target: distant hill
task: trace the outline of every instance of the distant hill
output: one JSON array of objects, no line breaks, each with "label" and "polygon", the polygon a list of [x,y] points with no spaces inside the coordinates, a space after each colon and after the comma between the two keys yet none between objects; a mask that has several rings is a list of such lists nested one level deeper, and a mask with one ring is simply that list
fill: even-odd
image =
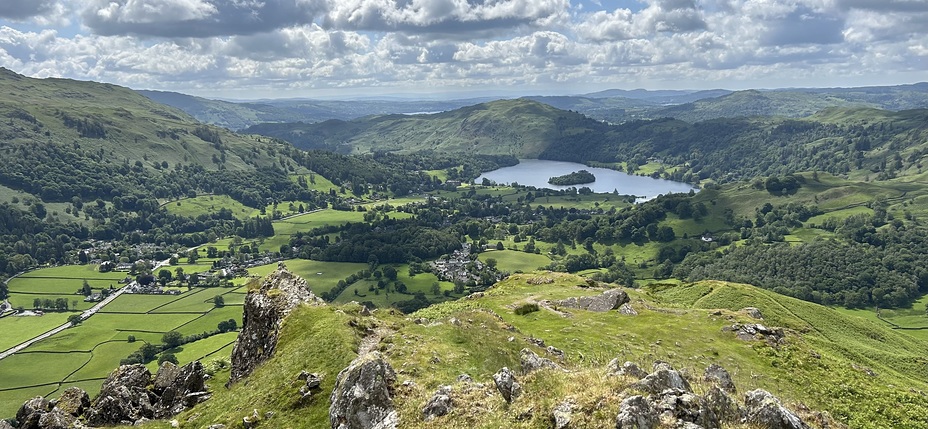
[{"label": "distant hill", "polygon": [[344,153],[366,153],[374,151],[383,151],[409,153],[426,150],[437,151],[460,151],[487,154],[499,154],[533,158],[538,156],[557,139],[605,128],[604,124],[576,113],[557,109],[549,105],[528,99],[493,101],[437,114],[372,116],[350,121],[328,121],[316,124],[295,123],[289,124],[263,124],[248,128],[246,132],[271,136],[288,141],[301,149],[324,149]]},{"label": "distant hill", "polygon": [[373,115],[405,113],[437,112],[451,110],[489,100],[488,98],[444,101],[415,100],[361,100],[353,101],[294,99],[266,100],[251,102],[234,102],[215,100],[173,92],[152,91],[140,90],[139,93],[156,101],[182,110],[200,121],[234,130],[240,130],[256,124],[269,123],[302,122],[312,123],[335,119],[340,120],[348,120]]}]

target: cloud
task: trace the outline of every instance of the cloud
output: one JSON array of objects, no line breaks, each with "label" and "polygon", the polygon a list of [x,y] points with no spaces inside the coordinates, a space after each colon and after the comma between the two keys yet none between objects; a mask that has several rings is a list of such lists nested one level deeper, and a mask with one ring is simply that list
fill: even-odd
[{"label": "cloud", "polygon": [[340,0],[333,2],[324,22],[326,27],[333,28],[368,31],[396,31],[410,33],[463,34],[494,29],[510,29],[523,25],[541,25],[550,24],[565,15],[570,6],[569,0],[416,0],[401,1],[381,0]]},{"label": "cloud", "polygon": [[844,20],[830,15],[816,13],[804,8],[798,8],[783,18],[769,21],[767,23],[767,29],[761,41],[766,45],[826,44],[835,44],[843,41]]},{"label": "cloud", "polygon": [[7,0],[0,3],[0,18],[5,18],[15,20],[22,20],[45,14],[54,8],[57,4],[57,0]]},{"label": "cloud", "polygon": [[201,37],[254,34],[311,22],[325,10],[324,0],[95,0],[80,13],[84,24],[98,35],[127,35],[169,37]]}]

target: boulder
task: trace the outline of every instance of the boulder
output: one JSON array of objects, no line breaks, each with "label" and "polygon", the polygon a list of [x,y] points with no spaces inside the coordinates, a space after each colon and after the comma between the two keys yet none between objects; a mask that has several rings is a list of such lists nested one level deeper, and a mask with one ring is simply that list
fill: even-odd
[{"label": "boulder", "polygon": [[619,313],[623,315],[636,316],[638,315],[638,312],[627,303],[623,303],[619,308]]},{"label": "boulder", "polygon": [[151,374],[143,364],[122,365],[112,372],[103,384],[100,393],[85,413],[86,422],[92,426],[100,426],[121,424],[125,422],[134,422],[142,418],[152,418],[154,414],[152,403],[153,394],[148,389],[152,379]]},{"label": "boulder", "polygon": [[395,429],[398,424],[398,416],[393,404],[393,386],[396,381],[396,376],[394,370],[378,351],[374,351],[358,358],[338,374],[331,396],[331,405],[329,409],[330,426],[334,429]]},{"label": "boulder", "polygon": [[426,404],[422,411],[424,420],[428,422],[433,420],[438,417],[445,416],[451,412],[453,403],[450,394],[451,396],[452,391],[450,386],[441,386],[434,394]]},{"label": "boulder", "polygon": [[611,375],[615,375],[632,377],[639,380],[647,376],[649,374],[643,370],[635,363],[627,361],[620,365],[619,364],[619,359],[616,358],[611,360],[607,366],[607,373]]},{"label": "boulder", "polygon": [[497,388],[507,403],[511,403],[515,399],[521,394],[521,386],[517,381],[513,372],[507,367],[505,367],[493,375],[494,382]]},{"label": "boulder", "polygon": [[71,429],[75,427],[77,423],[77,417],[58,411],[53,411],[42,414],[38,421],[38,428],[43,429]]},{"label": "boulder", "polygon": [[0,419],[0,429],[15,429],[8,421],[4,419]]},{"label": "boulder", "polygon": [[522,374],[526,375],[532,372],[543,369],[562,369],[556,363],[546,358],[542,358],[532,351],[526,348],[522,348],[520,355],[520,361],[522,368]]},{"label": "boulder", "polygon": [[659,394],[664,391],[669,389],[673,389],[691,393],[691,388],[689,384],[678,371],[671,368],[666,364],[659,365],[655,365],[657,369],[633,385],[636,388],[651,394]]},{"label": "boulder", "polygon": [[27,401],[20,407],[16,414],[16,419],[19,423],[21,428],[27,429],[38,428],[38,424],[39,418],[50,410],[51,405],[49,401],[43,397],[39,396]]},{"label": "boulder", "polygon": [[658,418],[657,414],[652,408],[648,400],[641,396],[632,396],[623,400],[620,405],[620,410],[616,420],[616,429],[650,429],[656,426],[658,422]]},{"label": "boulder", "polygon": [[706,368],[704,375],[704,380],[713,384],[728,392],[735,392],[736,388],[734,383],[731,378],[730,374],[722,367],[716,364],[712,364]]},{"label": "boulder", "polygon": [[717,417],[720,422],[729,423],[733,423],[740,422],[743,416],[743,412],[735,400],[728,395],[728,393],[717,386],[712,386],[705,395],[706,407]]},{"label": "boulder", "polygon": [[64,391],[55,403],[54,409],[61,411],[62,413],[71,415],[77,417],[83,414],[86,409],[90,406],[90,398],[86,391],[77,387],[70,387]]},{"label": "boulder", "polygon": [[754,307],[747,307],[740,310],[740,311],[745,314],[752,318],[759,320],[763,320],[763,316],[759,309],[758,309]]},{"label": "boulder", "polygon": [[552,411],[551,419],[555,429],[564,429],[569,428],[572,418],[573,403],[566,401],[557,405]]},{"label": "boulder", "polygon": [[667,418],[675,420],[679,423],[691,423],[708,428],[716,428],[721,426],[719,420],[715,415],[707,406],[704,399],[692,393],[674,389],[668,389],[661,393],[656,399],[654,406],[656,412],[661,414]]},{"label": "boulder", "polygon": [[301,400],[307,400],[316,393],[321,390],[321,381],[322,379],[320,375],[316,373],[308,373],[304,370],[299,377],[305,383],[298,389],[301,396]]},{"label": "boulder", "polygon": [[557,301],[556,305],[559,307],[579,309],[597,312],[605,312],[617,309],[623,304],[629,302],[629,297],[622,289],[610,289],[599,295],[595,296],[572,297],[564,300]]},{"label": "boulder", "polygon": [[288,270],[284,264],[280,263],[277,270],[265,278],[257,289],[249,290],[245,298],[243,314],[243,327],[233,347],[231,362],[232,366],[229,385],[248,375],[260,364],[274,355],[282,322],[291,311],[303,303],[323,304],[322,300],[315,296],[309,289],[306,281]]},{"label": "boulder", "polygon": [[[179,367],[162,365],[156,377],[153,392],[160,397],[154,405],[154,417],[160,419],[173,416],[192,406],[208,397],[205,384],[206,372],[204,367],[198,360]],[[162,371],[166,372],[163,376]]]},{"label": "boulder", "polygon": [[808,429],[809,427],[796,415],[784,407],[776,397],[770,393],[762,389],[758,389],[745,393],[745,422],[762,429]]}]

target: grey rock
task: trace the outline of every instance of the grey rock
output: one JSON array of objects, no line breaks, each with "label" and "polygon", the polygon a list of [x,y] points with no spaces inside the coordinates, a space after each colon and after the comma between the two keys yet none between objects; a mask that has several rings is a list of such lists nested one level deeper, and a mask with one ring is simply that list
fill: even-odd
[{"label": "grey rock", "polygon": [[[301,396],[301,400],[305,400],[309,398],[321,390],[321,375],[314,373],[307,373],[303,379],[305,382],[303,386],[298,390]],[[303,375],[301,373],[301,378]]]},{"label": "grey rock", "polygon": [[[162,365],[156,377],[153,392],[161,396],[154,405],[154,416],[159,419],[173,416],[201,401],[203,397],[207,395],[205,382],[206,374],[204,366],[198,361],[194,361],[179,368],[172,366]],[[163,370],[166,374],[162,375]]]},{"label": "grey rock", "polygon": [[8,421],[4,419],[0,419],[0,429],[15,429]]},{"label": "grey rock", "polygon": [[555,304],[559,307],[579,309],[597,312],[605,312],[617,309],[623,304],[629,302],[629,297],[622,289],[609,289],[600,295],[592,296],[574,297],[559,301]]},{"label": "grey rock", "polygon": [[643,396],[631,396],[622,401],[620,405],[620,411],[616,419],[616,429],[650,429],[656,426],[658,422],[658,418],[657,414],[652,408],[650,403]]},{"label": "grey rock", "polygon": [[493,375],[494,382],[498,390],[501,394],[506,402],[510,403],[521,394],[521,386],[516,379],[514,373],[507,367],[505,367]]},{"label": "grey rock", "polygon": [[62,412],[54,411],[42,414],[38,421],[38,427],[41,429],[70,429],[75,426],[77,421],[76,417]]},{"label": "grey rock", "polygon": [[674,389],[686,392],[691,392],[691,388],[689,384],[677,370],[669,369],[669,365],[661,365],[656,370],[633,385],[636,388],[651,394],[658,394],[669,389]]},{"label": "grey rock", "polygon": [[451,390],[450,386],[443,386],[437,390],[424,407],[422,411],[423,419],[428,422],[434,420],[435,418],[447,415],[452,411],[453,403],[451,396]]},{"label": "grey rock", "polygon": [[735,400],[728,395],[728,393],[717,386],[712,386],[705,395],[706,407],[718,418],[720,422],[731,423],[740,422],[743,416],[743,412]]},{"label": "grey rock", "polygon": [[208,426],[208,428],[206,429],[226,429],[226,425],[222,424],[215,424]]},{"label": "grey rock", "polygon": [[16,414],[16,420],[21,423],[19,427],[27,429],[38,428],[38,422],[41,415],[48,412],[51,406],[50,402],[46,399],[44,397],[38,396],[27,401],[20,407]]},{"label": "grey rock", "polygon": [[572,419],[573,403],[566,401],[557,405],[552,411],[551,419],[555,429],[565,429],[569,427]]},{"label": "grey rock", "polygon": [[608,374],[632,377],[640,380],[649,374],[643,370],[635,363],[627,361],[620,365],[619,364],[619,359],[617,358],[611,360],[607,366],[607,370]]},{"label": "grey rock", "polygon": [[159,394],[171,385],[173,384],[176,377],[180,370],[178,366],[171,362],[165,361],[160,366],[153,380],[153,390]]},{"label": "grey rock", "polygon": [[520,361],[522,368],[522,374],[526,375],[532,372],[544,369],[562,369],[556,363],[550,360],[539,356],[529,349],[523,348],[520,354]]},{"label": "grey rock", "polygon": [[729,373],[722,367],[716,364],[712,364],[706,368],[704,375],[704,380],[713,384],[728,392],[732,393],[736,391],[736,387]]},{"label": "grey rock", "polygon": [[466,383],[471,383],[474,381],[470,375],[466,374],[462,374],[457,377],[457,381],[459,382]]},{"label": "grey rock", "polygon": [[687,422],[710,428],[717,428],[721,426],[719,420],[713,412],[708,408],[704,399],[689,392],[675,389],[664,390],[657,398],[655,407],[659,413],[672,418],[679,422],[685,423]]},{"label": "grey rock", "polygon": [[309,289],[305,280],[289,271],[284,264],[280,263],[277,270],[264,279],[258,289],[248,291],[245,300],[243,314],[243,327],[238,336],[232,352],[231,362],[232,366],[229,385],[248,375],[261,363],[273,356],[276,350],[280,327],[285,317],[294,309],[304,303],[322,305],[323,301],[314,295]]},{"label": "grey rock", "polygon": [[619,308],[619,313],[623,315],[636,316],[638,315],[638,312],[627,303],[623,303]]},{"label": "grey rock", "polygon": [[358,358],[338,374],[331,396],[331,405],[329,409],[330,426],[334,429],[392,429],[398,426],[398,416],[393,404],[393,385],[396,381],[395,371],[383,358],[379,352],[374,351]]},{"label": "grey rock", "polygon": [[77,387],[71,387],[66,389],[55,403],[54,408],[62,413],[71,415],[76,417],[82,415],[85,410],[90,406],[90,398],[86,391]]},{"label": "grey rock", "polygon": [[103,384],[100,393],[85,413],[86,422],[92,426],[100,426],[122,424],[122,422],[134,422],[142,418],[153,418],[154,410],[151,402],[153,394],[148,389],[152,379],[151,374],[145,366],[140,364],[121,366],[112,372]]},{"label": "grey rock", "polygon": [[746,307],[740,311],[748,315],[749,317],[760,320],[763,320],[763,316],[759,309],[758,309],[754,307]]},{"label": "grey rock", "polygon": [[796,415],[784,407],[776,397],[770,393],[762,389],[758,389],[745,393],[745,422],[763,429],[808,429],[809,427]]},{"label": "grey rock", "polygon": [[564,351],[560,349],[556,348],[552,346],[548,346],[545,351],[552,356],[556,357],[557,359],[562,360],[566,358],[566,355]]}]

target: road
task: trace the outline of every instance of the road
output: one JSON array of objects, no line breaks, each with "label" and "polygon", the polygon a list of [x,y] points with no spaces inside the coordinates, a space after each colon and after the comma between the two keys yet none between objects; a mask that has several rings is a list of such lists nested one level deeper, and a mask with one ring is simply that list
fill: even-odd
[{"label": "road", "polygon": [[[59,333],[72,326],[70,323],[66,323],[21,343],[0,353],[0,360],[10,356],[24,349],[37,342],[48,338]],[[81,313],[81,321],[85,320],[89,318],[126,291],[127,287],[122,287],[102,300],[91,308]],[[165,260],[156,264],[153,269],[153,272],[159,268],[169,265],[170,260]],[[198,246],[187,249],[187,252],[195,250]]]}]

